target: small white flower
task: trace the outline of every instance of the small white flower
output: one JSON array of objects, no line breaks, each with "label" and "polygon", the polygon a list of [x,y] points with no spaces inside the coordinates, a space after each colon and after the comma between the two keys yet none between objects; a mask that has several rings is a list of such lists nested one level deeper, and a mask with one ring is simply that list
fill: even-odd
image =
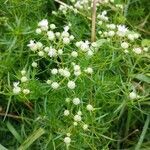
[{"label": "small white flower", "polygon": [[117,35],[121,37],[124,37],[126,34],[128,30],[125,26],[126,25],[118,25],[117,28],[118,28]]},{"label": "small white flower", "polygon": [[134,41],[134,39],[135,39],[133,34],[128,34],[127,36],[129,40]]},{"label": "small white flower", "polygon": [[89,67],[83,71],[87,72],[85,73],[92,74],[93,73],[93,69],[90,67]]},{"label": "small white flower", "polygon": [[76,126],[79,124],[77,122],[73,122],[73,125]]},{"label": "small white flower", "polygon": [[23,89],[23,93],[27,95],[28,94],[30,93],[30,90],[28,89]]},{"label": "small white flower", "polygon": [[79,105],[80,103],[80,99],[78,98],[74,98],[73,101],[74,106],[75,105]]},{"label": "small white flower", "polygon": [[17,86],[13,88],[13,93],[15,94],[19,94],[21,92],[21,88]]},{"label": "small white flower", "polygon": [[63,36],[61,37],[68,37],[69,39],[69,33],[65,31],[63,31],[61,35]]},{"label": "small white flower", "polygon": [[60,68],[61,69],[58,69],[59,74],[63,76],[64,76],[64,69]]},{"label": "small white flower", "polygon": [[66,32],[69,30],[69,26],[65,26],[64,29],[65,33]]},{"label": "small white flower", "polygon": [[123,49],[127,49],[129,46],[129,44],[127,42],[123,42],[122,44],[121,42],[121,46]]},{"label": "small white flower", "polygon": [[57,53],[55,49],[50,47],[48,54],[50,57],[54,57],[57,56]]},{"label": "small white flower", "polygon": [[137,98],[137,94],[135,92],[131,92],[129,95],[129,98],[132,99],[132,100]]},{"label": "small white flower", "polygon": [[51,42],[52,41],[55,39],[55,35],[53,31],[49,31],[47,32],[48,38]]},{"label": "small white flower", "polygon": [[68,37],[64,37],[63,40],[64,45],[65,44],[69,44],[70,43],[70,39]]},{"label": "small white flower", "polygon": [[38,64],[36,62],[32,62],[31,66],[32,64],[32,67],[36,68]]},{"label": "small white flower", "polygon": [[63,50],[61,49],[58,50],[58,55],[62,55],[63,54]]},{"label": "small white flower", "polygon": [[87,130],[88,129],[88,125],[86,124],[83,125],[83,130]]},{"label": "small white flower", "polygon": [[14,86],[13,91],[14,94],[19,94],[21,92],[21,88],[17,85],[19,85],[19,82],[14,82],[13,85]]},{"label": "small white flower", "polygon": [[51,70],[51,73],[54,75],[56,75],[58,72],[59,71],[55,68]]},{"label": "small white flower", "polygon": [[44,19],[38,23],[38,25],[41,29],[41,30],[45,31],[48,30],[48,20],[46,19]]},{"label": "small white flower", "polygon": [[41,34],[42,30],[39,28],[37,28],[36,31],[37,34]]},{"label": "small white flower", "polygon": [[25,69],[24,71],[23,69],[21,72],[22,75],[25,75],[26,73]]},{"label": "small white flower", "polygon": [[67,78],[69,78],[71,74],[70,73],[67,69],[64,69],[63,72],[63,76]]},{"label": "small white flower", "polygon": [[72,34],[70,37],[70,40],[74,40],[74,36]]},{"label": "small white flower", "polygon": [[75,46],[76,44],[76,48],[77,46],[79,48],[83,42],[84,41],[78,41],[80,42],[76,42]]},{"label": "small white flower", "polygon": [[117,28],[116,27],[116,25],[114,24],[109,24],[108,28],[113,29]]},{"label": "small white flower", "polygon": [[20,82],[13,82],[13,86],[16,87],[18,87],[19,83]]},{"label": "small white flower", "polygon": [[57,38],[59,38],[61,34],[59,33],[61,32],[56,32],[55,34]]},{"label": "small white flower", "polygon": [[71,56],[76,58],[78,55],[79,54],[75,51],[72,51]]},{"label": "small white flower", "polygon": [[69,81],[67,85],[69,89],[74,89],[76,86],[75,82],[73,81]]},{"label": "small white flower", "polygon": [[142,49],[140,48],[134,48],[133,51],[134,52],[137,54],[141,54],[142,53]]},{"label": "small white flower", "polygon": [[115,35],[115,32],[113,31],[108,31],[108,36],[112,37],[113,36]]},{"label": "small white flower", "polygon": [[140,37],[140,34],[136,33],[134,33],[134,38],[137,39]]},{"label": "small white flower", "polygon": [[50,48],[49,47],[45,47],[44,50],[45,52],[49,52]]},{"label": "small white flower", "polygon": [[50,29],[54,30],[56,28],[55,24],[50,24]]},{"label": "small white flower", "polygon": [[80,66],[78,65],[74,65],[74,71],[79,71],[80,70]]},{"label": "small white flower", "polygon": [[75,123],[76,122],[80,122],[82,119],[80,115],[75,115],[74,118]]},{"label": "small white flower", "polygon": [[65,110],[64,112],[64,116],[68,116],[70,114],[69,110]]},{"label": "small white flower", "polygon": [[51,80],[47,80],[46,83],[50,85],[52,82]]},{"label": "small white flower", "polygon": [[59,85],[57,82],[53,82],[51,85],[52,88],[54,89],[58,89]]},{"label": "small white flower", "polygon": [[87,110],[89,111],[93,111],[94,109],[92,105],[90,104],[89,103],[86,107]]},{"label": "small white flower", "polygon": [[84,41],[81,45],[81,47],[80,47],[83,52],[85,52],[89,50],[89,46],[88,43],[84,43]]},{"label": "small white flower", "polygon": [[26,76],[24,76],[21,78],[21,82],[27,82],[28,80]]},{"label": "small white flower", "polygon": [[34,42],[36,41],[30,40],[30,42],[27,46],[33,51],[36,51],[37,49],[37,44]]},{"label": "small white flower", "polygon": [[70,145],[71,139],[70,137],[66,137],[64,138],[64,142],[66,145]]},{"label": "small white flower", "polygon": [[43,51],[39,51],[38,54],[41,58],[42,57],[44,56],[44,52]]},{"label": "small white flower", "polygon": [[77,76],[81,75],[81,71],[80,70],[78,71],[74,71],[74,75]]}]

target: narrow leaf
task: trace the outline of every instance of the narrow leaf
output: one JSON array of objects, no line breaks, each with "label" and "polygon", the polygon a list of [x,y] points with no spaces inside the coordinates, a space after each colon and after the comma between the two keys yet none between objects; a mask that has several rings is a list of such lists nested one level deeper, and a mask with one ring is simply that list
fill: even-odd
[{"label": "narrow leaf", "polygon": [[0,150],[8,150],[8,149],[4,147],[4,146],[0,144]]},{"label": "narrow leaf", "polygon": [[21,145],[18,149],[19,150],[25,150],[32,144],[34,144],[32,143],[45,133],[45,130],[41,128],[39,128],[39,129],[33,132]]},{"label": "narrow leaf", "polygon": [[137,144],[135,148],[135,150],[140,150],[140,148],[142,144],[146,133],[149,125],[150,120],[150,116],[147,116],[147,118],[144,125],[141,135]]},{"label": "narrow leaf", "polygon": [[139,74],[135,76],[135,78],[141,81],[143,81],[147,83],[150,83],[150,77],[147,76],[142,74]]},{"label": "narrow leaf", "polygon": [[22,143],[23,140],[21,136],[20,135],[13,126],[13,125],[8,122],[6,124],[10,132],[12,133],[19,143]]}]

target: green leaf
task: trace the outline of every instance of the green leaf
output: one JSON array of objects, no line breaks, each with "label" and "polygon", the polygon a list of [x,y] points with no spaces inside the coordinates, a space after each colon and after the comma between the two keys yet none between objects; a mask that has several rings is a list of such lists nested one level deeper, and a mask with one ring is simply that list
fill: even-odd
[{"label": "green leaf", "polygon": [[19,143],[22,143],[23,139],[22,138],[16,130],[12,125],[12,123],[11,125],[8,121],[6,124],[10,132],[12,133]]},{"label": "green leaf", "polygon": [[45,130],[41,128],[39,128],[39,129],[33,132],[21,145],[18,149],[19,150],[25,150],[32,144],[34,144],[32,143],[45,133]]},{"label": "green leaf", "polygon": [[150,120],[150,116],[147,116],[147,118],[144,125],[141,135],[137,144],[135,148],[135,150],[140,150],[142,144],[145,136],[148,129],[149,124]]},{"label": "green leaf", "polygon": [[0,150],[8,150],[8,149],[4,147],[4,146],[0,144]]},{"label": "green leaf", "polygon": [[141,81],[148,83],[150,83],[150,77],[148,77],[142,74],[139,74],[135,76],[135,78]]},{"label": "green leaf", "polygon": [[108,41],[105,39],[101,39],[97,41],[96,42],[99,48],[101,46],[106,42]]}]

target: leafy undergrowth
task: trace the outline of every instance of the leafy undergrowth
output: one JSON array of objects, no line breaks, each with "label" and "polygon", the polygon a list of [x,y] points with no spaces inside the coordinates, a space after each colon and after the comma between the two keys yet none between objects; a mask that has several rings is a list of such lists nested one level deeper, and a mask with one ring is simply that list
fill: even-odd
[{"label": "leafy undergrowth", "polygon": [[44,1],[40,0],[34,1],[30,0],[26,1],[16,1],[12,0],[8,1],[1,1],[0,33],[2,37],[0,41],[1,45],[0,70],[0,90],[1,88],[0,97],[0,150],[23,150],[27,149],[44,150],[61,150],[65,149],[76,150],[92,150],[125,149],[148,150],[150,147],[150,130],[149,126],[150,122],[150,112],[149,85],[150,81],[149,62],[150,57],[149,52],[149,29],[148,22],[149,18],[147,1],[129,1],[124,2],[111,0],[107,2],[97,3],[96,30],[96,42],[90,42],[91,36],[91,0],[51,1]]}]

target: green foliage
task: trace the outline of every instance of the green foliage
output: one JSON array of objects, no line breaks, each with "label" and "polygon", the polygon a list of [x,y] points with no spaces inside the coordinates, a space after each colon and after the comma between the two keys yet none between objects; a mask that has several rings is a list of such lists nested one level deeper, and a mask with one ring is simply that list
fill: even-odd
[{"label": "green foliage", "polygon": [[[43,59],[38,61],[39,69],[29,67],[33,61],[38,59],[35,53],[32,53],[27,46],[31,38],[47,43],[44,39],[37,38],[34,32],[38,22],[46,17],[51,23],[55,23],[57,27],[56,31],[61,31],[66,24],[71,23],[70,31],[75,37],[77,41],[84,40],[90,40],[91,29],[91,21],[84,16],[79,14],[75,14],[71,11],[65,15],[59,12],[57,15],[52,15],[52,11],[58,9],[59,4],[51,0],[34,0],[2,0],[0,7],[0,32],[1,36],[0,43],[0,105],[0,150],[17,150],[34,149],[36,150],[67,149],[63,141],[66,133],[70,131],[72,140],[71,144],[69,148],[72,150],[76,149],[83,150],[89,149],[94,150],[105,149],[103,150],[114,149],[149,149],[150,144],[149,123],[149,115],[150,110],[149,91],[150,76],[149,69],[149,54],[137,55],[133,53],[125,54],[117,48],[120,43],[111,45],[121,39],[113,39],[111,44],[105,38],[101,38],[97,33],[97,43],[99,48],[96,54],[92,58],[82,57],[76,61],[83,69],[87,66],[92,66],[96,73],[91,76],[80,77],[77,81],[79,88],[72,92],[63,87],[59,90],[53,90],[45,81],[51,77],[50,72],[51,67],[58,67],[56,62],[61,60],[61,58],[55,62]],[[106,6],[104,8],[109,10],[107,13],[111,15],[110,20],[120,24],[128,23],[129,27],[140,32],[142,36],[140,40],[135,44],[139,44],[142,38],[142,47],[150,47],[148,36],[149,36],[149,5],[146,0],[129,0],[124,2],[128,4],[126,8],[126,14],[115,11]],[[91,132],[84,132],[81,126],[71,127],[73,121],[70,119],[66,119],[63,115],[64,110],[68,108],[73,112],[77,110],[71,103],[66,104],[65,99],[69,95],[83,98],[82,111],[84,115],[84,120],[90,127]],[[30,81],[25,84],[20,83],[25,87],[29,87],[31,94],[25,97],[23,93],[18,96],[14,96],[12,92],[12,83],[21,78],[20,71],[26,69]],[[134,88],[139,93],[140,99],[130,100],[128,95]],[[94,113],[88,113],[84,105],[87,103],[93,103],[95,108]],[[75,60],[66,56],[62,59],[68,62],[67,67]],[[65,51],[77,50],[73,44],[65,47]],[[104,30],[103,26],[97,26],[97,31]],[[84,12],[87,16],[91,16],[90,11]],[[63,84],[67,84],[67,80],[63,80]],[[123,3],[119,0],[114,2],[117,3]],[[69,0],[67,4],[72,4]]]}]

